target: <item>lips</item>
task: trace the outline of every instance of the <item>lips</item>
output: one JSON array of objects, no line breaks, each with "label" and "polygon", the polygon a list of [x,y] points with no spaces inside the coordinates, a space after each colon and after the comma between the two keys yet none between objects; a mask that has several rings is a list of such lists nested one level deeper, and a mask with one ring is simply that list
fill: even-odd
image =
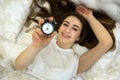
[{"label": "lips", "polygon": [[70,36],[68,34],[64,33],[62,33],[62,36],[65,38],[70,38]]}]

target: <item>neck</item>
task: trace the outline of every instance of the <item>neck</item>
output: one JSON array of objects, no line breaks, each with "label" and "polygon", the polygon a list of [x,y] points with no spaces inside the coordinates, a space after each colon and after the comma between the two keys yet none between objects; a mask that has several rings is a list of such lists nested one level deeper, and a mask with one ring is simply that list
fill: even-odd
[{"label": "neck", "polygon": [[57,41],[57,45],[62,48],[65,49],[69,49],[73,46],[68,44],[67,44]]}]

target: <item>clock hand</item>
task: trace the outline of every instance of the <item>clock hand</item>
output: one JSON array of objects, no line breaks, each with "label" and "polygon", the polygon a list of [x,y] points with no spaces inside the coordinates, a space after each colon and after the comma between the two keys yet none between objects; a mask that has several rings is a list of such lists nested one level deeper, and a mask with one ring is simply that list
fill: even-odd
[{"label": "clock hand", "polygon": [[49,31],[49,24],[46,29],[46,31]]},{"label": "clock hand", "polygon": [[48,26],[45,31],[49,30]]}]

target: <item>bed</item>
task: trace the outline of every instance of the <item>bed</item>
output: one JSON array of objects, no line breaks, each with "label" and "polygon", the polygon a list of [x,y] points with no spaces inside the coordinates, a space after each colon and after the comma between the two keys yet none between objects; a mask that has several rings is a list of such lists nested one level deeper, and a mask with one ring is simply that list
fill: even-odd
[{"label": "bed", "polygon": [[[26,20],[29,13],[29,8],[32,2],[32,0],[0,0],[0,79],[1,79],[5,76],[9,74],[13,71],[14,71],[14,63],[15,59],[25,48],[29,46],[32,40],[31,39],[31,35],[32,31],[33,30],[25,32],[28,28],[24,26],[25,20]],[[118,14],[119,14],[120,14],[119,10],[117,14],[114,13],[108,14],[110,16],[114,19],[116,20],[116,27],[114,30],[115,37],[116,41],[116,49],[112,51],[108,51],[91,69],[89,71],[79,74],[77,79],[74,80],[120,80],[120,21],[120,17],[114,17]],[[89,5],[88,6],[92,8],[95,8],[99,10],[100,9],[106,12],[106,13],[110,13],[106,10],[104,9],[100,7],[101,8],[96,8],[94,4],[92,4],[93,1],[91,0],[92,1],[91,4]],[[83,2],[80,1],[82,0],[73,0],[76,4],[77,5]],[[118,1],[116,0],[115,0],[116,2]],[[87,0],[85,0],[86,1],[87,3]],[[107,0],[110,1],[112,0]],[[120,0],[119,2],[118,5],[120,2]],[[87,5],[86,3],[84,4]],[[103,0],[99,0],[101,1]],[[37,80],[36,78],[35,80]]]}]

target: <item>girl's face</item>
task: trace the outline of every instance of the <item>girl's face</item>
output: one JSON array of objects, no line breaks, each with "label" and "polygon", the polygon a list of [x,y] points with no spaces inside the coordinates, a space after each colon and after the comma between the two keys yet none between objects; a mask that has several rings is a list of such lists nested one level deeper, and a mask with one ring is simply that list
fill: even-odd
[{"label": "girl's face", "polygon": [[65,18],[58,31],[58,39],[57,43],[61,45],[62,44],[66,45],[67,49],[68,48],[72,47],[74,43],[80,39],[80,34],[82,29],[82,25],[78,18],[77,18],[74,16],[67,16],[69,17]]}]

